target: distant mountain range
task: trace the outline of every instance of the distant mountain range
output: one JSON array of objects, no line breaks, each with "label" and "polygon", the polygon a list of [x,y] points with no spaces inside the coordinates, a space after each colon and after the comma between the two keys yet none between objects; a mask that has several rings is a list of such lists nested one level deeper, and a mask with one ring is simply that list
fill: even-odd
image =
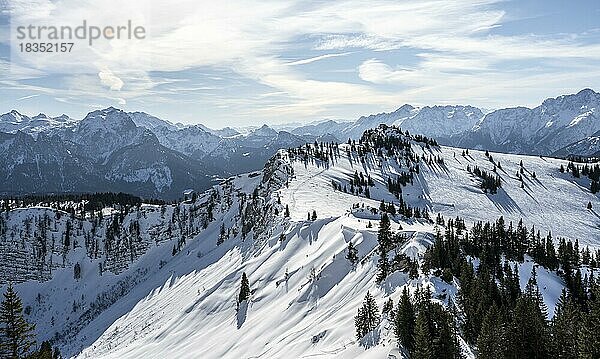
[{"label": "distant mountain range", "polygon": [[381,123],[400,126],[404,130],[436,138],[441,143],[452,146],[479,149],[485,149],[509,153],[563,156],[571,155],[600,156],[600,94],[590,89],[584,89],[576,94],[566,95],[544,100],[541,105],[534,108],[519,107],[500,109],[485,113],[480,109],[470,106],[427,106],[418,108],[407,104],[392,112],[360,117],[357,121],[350,123],[330,121],[294,129],[292,133],[300,135],[307,132],[313,135],[336,134],[340,140],[350,138],[357,139],[364,130],[374,127]]},{"label": "distant mountain range", "polygon": [[91,112],[81,121],[64,116],[52,117],[42,114],[30,118],[14,110],[0,116],[0,193],[11,194],[62,192],[123,191],[146,197],[171,199],[180,197],[182,191],[188,188],[203,190],[214,184],[214,179],[257,170],[280,148],[296,147],[309,142],[344,142],[349,138],[358,140],[364,131],[380,124],[396,125],[409,132],[435,138],[442,144],[459,147],[490,150],[509,153],[563,156],[571,155],[600,156],[600,121],[598,117],[600,94],[590,89],[585,89],[575,94],[548,99],[533,109],[522,107],[501,109],[489,112],[470,106],[434,106],[416,107],[406,104],[392,112],[361,117],[353,122],[327,120],[284,130],[276,130],[266,125],[243,134],[232,128],[214,130],[202,125],[174,124],[143,112],[128,113],[112,107]]},{"label": "distant mountain range", "polygon": [[299,136],[283,131],[277,132],[266,125],[243,136],[233,129],[212,130],[200,125],[186,126],[173,124],[142,112],[128,113],[112,107],[91,112],[81,121],[62,116],[54,118],[41,114],[31,118],[14,110],[0,117],[0,164],[3,169],[0,173],[0,193],[15,195],[30,193],[85,192],[107,191],[132,193],[147,198],[179,198],[183,190],[190,188],[203,191],[215,183],[213,179],[258,169],[280,148],[296,147],[316,138]]}]

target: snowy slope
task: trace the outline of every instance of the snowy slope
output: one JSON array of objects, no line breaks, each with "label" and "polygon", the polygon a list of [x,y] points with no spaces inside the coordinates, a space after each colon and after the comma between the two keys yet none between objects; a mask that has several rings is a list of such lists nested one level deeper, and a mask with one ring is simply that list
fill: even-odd
[{"label": "snowy slope", "polygon": [[[543,232],[551,231],[554,238],[560,236],[596,247],[600,246],[600,216],[596,210],[590,211],[585,208],[589,200],[596,209],[600,207],[600,198],[589,191],[589,178],[575,179],[568,173],[559,173],[560,165],[567,166],[568,161],[545,157],[523,156],[490,152],[495,162],[500,162],[502,169],[497,169],[497,174],[502,178],[502,186],[496,195],[485,194],[477,187],[478,181],[475,176],[466,171],[467,165],[491,171],[494,166],[486,157],[484,151],[469,150],[469,155],[462,158],[462,150],[448,147],[441,147],[446,166],[440,167],[434,166],[423,172],[423,195],[430,201],[433,212],[453,217],[457,215],[469,221],[487,221],[491,217],[504,216],[507,221],[511,220],[516,223],[520,218],[530,227],[534,225]],[[520,182],[516,177],[522,160],[524,165],[524,188],[520,188]],[[534,171],[537,177],[531,177]]]},{"label": "snowy slope", "polygon": [[[50,337],[55,331],[63,334],[58,342],[65,353],[83,358],[242,358],[359,357],[363,358],[400,357],[389,323],[385,318],[375,332],[376,345],[367,349],[357,343],[354,332],[354,316],[368,290],[374,295],[380,307],[389,297],[397,301],[404,285],[412,290],[429,285],[442,302],[456,293],[457,287],[423,273],[414,281],[398,271],[380,285],[375,284],[378,210],[380,200],[398,201],[386,188],[387,177],[406,171],[406,163],[369,154],[363,162],[355,151],[347,155],[349,145],[339,146],[339,156],[329,163],[309,157],[305,160],[282,151],[259,172],[230,179],[189,206],[208,208],[209,198],[214,198],[214,220],[187,240],[181,251],[172,256],[172,247],[177,238],[149,243],[148,250],[117,275],[107,272],[100,278],[97,268],[99,259],[90,261],[81,249],[70,254],[69,263],[83,262],[82,280],[74,281],[72,268],[58,269],[51,280],[43,283],[29,282],[17,285],[17,289],[34,309],[31,317],[41,324],[37,334]],[[495,219],[502,214],[507,221],[523,218],[525,224],[544,230],[551,229],[554,237],[563,236],[600,248],[600,217],[584,207],[589,200],[600,209],[599,196],[592,195],[581,179],[577,182],[558,170],[565,161],[526,156],[491,154],[507,173],[498,170],[503,179],[501,190],[495,195],[483,194],[477,181],[466,169],[467,164],[490,170],[491,164],[482,152],[469,151],[469,156],[462,158],[462,150],[446,147],[428,149],[413,141],[412,150],[419,155],[443,157],[444,164],[429,165],[420,160],[420,171],[413,184],[403,188],[404,199],[411,205],[450,217],[463,216],[469,225],[474,221]],[[436,228],[431,222],[395,216],[392,220],[392,228],[409,238],[400,251],[418,259],[432,242]],[[370,189],[371,199],[334,190],[331,181],[346,184],[355,171],[369,173],[376,185]],[[537,269],[540,288],[551,314],[563,282],[553,273]],[[159,210],[144,206],[145,215],[131,214],[126,221],[141,217],[143,241],[151,240],[145,234],[151,223],[166,230]],[[252,298],[236,312],[236,298],[243,271],[249,276]],[[115,302],[90,317],[85,315],[102,292],[116,294]],[[345,258],[347,245],[351,241],[357,247],[361,261],[354,269]],[[525,190],[514,178],[521,159],[525,168]],[[222,245],[216,246],[221,224],[232,231]],[[533,264],[527,261],[519,269],[524,287]],[[35,305],[37,293],[42,293],[45,305]],[[317,211],[317,220],[307,220],[307,212]],[[282,215],[286,204],[291,212],[288,219]],[[51,315],[56,317],[54,326],[49,326]],[[529,177],[530,172],[536,171],[537,180]],[[73,310],[73,300],[82,308]],[[465,355],[472,357],[472,353],[465,347]],[[190,222],[200,225],[201,217]],[[165,217],[170,219],[170,206]]]}]

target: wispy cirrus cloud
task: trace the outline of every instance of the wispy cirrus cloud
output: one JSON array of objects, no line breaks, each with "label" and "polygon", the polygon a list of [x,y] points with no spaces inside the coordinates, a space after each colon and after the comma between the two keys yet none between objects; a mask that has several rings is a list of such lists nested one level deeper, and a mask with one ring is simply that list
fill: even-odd
[{"label": "wispy cirrus cloud", "polygon": [[40,96],[39,94],[32,94],[34,95],[29,95],[18,98],[17,101],[20,101],[29,99],[34,98]]},{"label": "wispy cirrus cloud", "polygon": [[343,53],[338,53],[326,54],[313,57],[305,59],[295,61],[287,63],[287,65],[300,65],[312,63],[318,61],[325,59],[339,57],[346,56],[352,53],[350,52],[345,52]]}]

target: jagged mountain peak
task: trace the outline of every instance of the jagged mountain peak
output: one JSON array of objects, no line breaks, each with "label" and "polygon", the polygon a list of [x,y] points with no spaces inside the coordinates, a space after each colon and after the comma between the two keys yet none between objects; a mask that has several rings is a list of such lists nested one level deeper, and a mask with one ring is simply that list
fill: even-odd
[{"label": "jagged mountain peak", "polygon": [[564,95],[544,100],[540,105],[534,108],[522,107],[516,107],[496,110],[486,114],[471,130],[459,135],[449,143],[457,146],[473,148],[483,148],[506,152],[540,154],[549,155],[589,136],[600,130],[600,123],[597,119],[596,109],[600,106],[600,94],[590,89],[584,89],[575,94]]},{"label": "jagged mountain peak", "polygon": [[254,130],[247,136],[268,136],[273,137],[277,136],[278,132],[267,125],[263,124],[260,128]]},{"label": "jagged mountain peak", "polygon": [[44,119],[49,119],[51,118],[47,115],[43,113],[40,113],[32,117],[33,120]]},{"label": "jagged mountain peak", "polygon": [[112,107],[94,111],[87,114],[86,116],[78,125],[77,131],[82,131],[104,129],[113,132],[135,129],[137,126],[129,115],[122,110]]},{"label": "jagged mountain peak", "polygon": [[393,112],[400,112],[411,111],[417,108],[409,104],[404,104],[396,110]]},{"label": "jagged mountain peak", "polygon": [[16,110],[13,109],[7,113],[0,115],[0,121],[9,122],[19,122],[28,121],[29,117],[20,113]]}]

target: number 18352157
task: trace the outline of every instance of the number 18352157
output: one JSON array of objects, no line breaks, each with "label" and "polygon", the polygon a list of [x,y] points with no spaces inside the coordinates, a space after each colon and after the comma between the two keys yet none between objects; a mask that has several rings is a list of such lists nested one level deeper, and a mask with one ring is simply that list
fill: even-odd
[{"label": "number 18352157", "polygon": [[70,42],[44,42],[40,43],[34,42],[29,42],[25,43],[19,43],[19,48],[20,52],[29,53],[68,53],[72,51],[74,43]]}]

